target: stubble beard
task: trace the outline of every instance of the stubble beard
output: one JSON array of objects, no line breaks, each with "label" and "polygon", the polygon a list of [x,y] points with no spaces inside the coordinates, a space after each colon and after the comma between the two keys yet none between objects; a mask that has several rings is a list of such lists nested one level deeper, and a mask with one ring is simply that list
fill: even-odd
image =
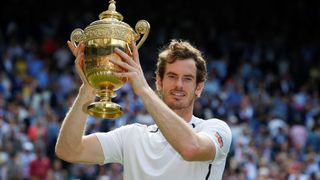
[{"label": "stubble beard", "polygon": [[186,101],[182,102],[169,102],[163,94],[164,94],[163,92],[159,92],[161,98],[169,108],[175,111],[179,111],[188,109],[188,108],[192,107],[193,103],[194,103],[196,96],[195,96],[191,99],[189,99],[185,102]]}]

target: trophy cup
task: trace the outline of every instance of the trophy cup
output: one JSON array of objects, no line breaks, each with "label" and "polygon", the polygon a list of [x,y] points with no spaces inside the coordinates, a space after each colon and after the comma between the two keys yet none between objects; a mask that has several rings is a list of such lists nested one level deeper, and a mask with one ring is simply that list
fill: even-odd
[{"label": "trophy cup", "polygon": [[92,116],[100,118],[119,118],[123,113],[120,105],[111,101],[112,97],[116,97],[115,91],[121,88],[126,83],[127,79],[125,78],[119,78],[113,75],[114,72],[123,72],[124,70],[120,67],[110,62],[110,58],[122,61],[122,60],[118,55],[113,52],[115,47],[121,49],[131,56],[130,44],[134,41],[136,42],[140,39],[137,45],[138,48],[145,42],[150,30],[150,26],[148,22],[144,20],[138,21],[135,27],[135,31],[127,24],[123,20],[123,16],[116,11],[115,0],[110,0],[109,3],[108,9],[99,15],[99,20],[93,22],[83,30],[79,28],[72,31],[70,39],[74,43],[78,43],[82,41],[85,45],[85,54],[84,73],[90,85],[97,90],[96,94],[98,98],[93,102],[87,102],[82,106],[83,111]]}]

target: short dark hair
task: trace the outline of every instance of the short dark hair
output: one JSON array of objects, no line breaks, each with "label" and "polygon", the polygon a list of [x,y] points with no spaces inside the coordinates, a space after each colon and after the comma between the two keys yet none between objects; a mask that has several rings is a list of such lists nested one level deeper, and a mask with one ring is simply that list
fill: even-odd
[{"label": "short dark hair", "polygon": [[180,60],[191,58],[195,61],[197,70],[196,78],[196,82],[198,85],[198,83],[206,81],[207,77],[207,67],[206,62],[203,57],[201,52],[187,41],[173,39],[166,47],[162,48],[162,49],[159,54],[158,59],[157,65],[155,73],[159,75],[161,79],[163,79],[166,66],[167,63],[172,64],[170,63],[174,63],[177,59],[182,59]]}]

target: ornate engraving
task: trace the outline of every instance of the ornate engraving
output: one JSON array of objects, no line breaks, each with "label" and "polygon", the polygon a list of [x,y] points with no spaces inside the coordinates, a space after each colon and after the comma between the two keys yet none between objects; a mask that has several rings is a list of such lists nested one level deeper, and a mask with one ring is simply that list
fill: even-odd
[{"label": "ornate engraving", "polygon": [[136,32],[138,32],[140,34],[144,34],[149,33],[150,28],[150,24],[145,20],[141,20],[139,21],[138,21],[135,27]]},{"label": "ornate engraving", "polygon": [[143,36],[137,45],[138,48],[142,47],[141,46],[145,41],[149,33],[150,29],[150,24],[145,20],[141,20],[139,21],[138,21],[135,27],[135,29],[138,34],[135,39],[137,41],[140,37],[139,33],[140,34],[143,34]]},{"label": "ornate engraving", "polygon": [[84,40],[85,39],[84,35],[84,31],[82,29],[78,28],[74,30],[73,30],[71,34],[70,40],[72,41],[70,42],[77,43]]},{"label": "ornate engraving", "polygon": [[97,39],[110,38],[121,40],[125,42],[130,42],[133,40],[134,36],[134,31],[131,29],[126,28],[113,24],[101,24],[98,26],[91,26],[85,29],[84,34],[85,41],[89,41],[93,39]]}]

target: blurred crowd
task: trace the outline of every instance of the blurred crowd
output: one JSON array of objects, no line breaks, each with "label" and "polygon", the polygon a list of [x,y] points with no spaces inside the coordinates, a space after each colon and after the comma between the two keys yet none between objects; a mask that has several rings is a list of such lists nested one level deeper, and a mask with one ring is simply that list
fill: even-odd
[{"label": "blurred crowd", "polygon": [[[160,6],[161,2],[155,2],[163,12],[172,13],[181,6],[181,11],[173,16],[159,15],[144,7],[142,1],[138,1],[133,5],[137,11],[129,11],[125,17],[135,18],[135,12],[141,16],[127,21],[135,21],[142,17],[150,18],[151,32],[146,42],[140,49],[140,57],[148,83],[154,88],[154,66],[157,56],[157,48],[166,43],[172,38],[181,38],[189,40],[202,50],[208,62],[208,71],[209,75],[204,92],[195,105],[194,115],[203,118],[219,118],[227,122],[232,129],[233,139],[223,179],[231,180],[236,179],[250,180],[259,179],[320,179],[320,96],[319,92],[320,74],[319,38],[317,26],[310,28],[314,23],[320,22],[320,13],[313,5],[318,4],[313,1],[284,4],[269,4],[265,1],[247,7],[243,4],[232,5],[215,3],[217,7],[192,14],[185,9],[198,8],[208,9],[203,6],[186,2],[182,4],[179,0],[171,2],[171,6]],[[61,123],[76,95],[81,82],[74,70],[74,58],[66,46],[66,41],[74,28],[84,28],[98,18],[97,14],[105,9],[90,9],[95,5],[87,6],[90,2],[84,0],[82,5],[92,11],[79,12],[74,11],[58,11],[52,3],[52,11],[37,16],[30,6],[36,1],[28,0],[29,4],[18,14],[12,11],[19,1],[11,0],[2,13],[9,15],[6,20],[1,13],[0,40],[0,179],[100,179],[121,179],[122,166],[118,164],[98,165],[70,164],[62,161],[55,156],[54,147]],[[86,134],[100,131],[105,132],[126,124],[135,123],[154,124],[152,118],[148,115],[140,98],[133,94],[131,87],[127,84],[117,92],[117,97],[113,100],[122,106],[125,112],[121,118],[115,120],[88,118]],[[120,2],[123,10],[133,8]],[[262,11],[262,5],[268,9]]]}]

